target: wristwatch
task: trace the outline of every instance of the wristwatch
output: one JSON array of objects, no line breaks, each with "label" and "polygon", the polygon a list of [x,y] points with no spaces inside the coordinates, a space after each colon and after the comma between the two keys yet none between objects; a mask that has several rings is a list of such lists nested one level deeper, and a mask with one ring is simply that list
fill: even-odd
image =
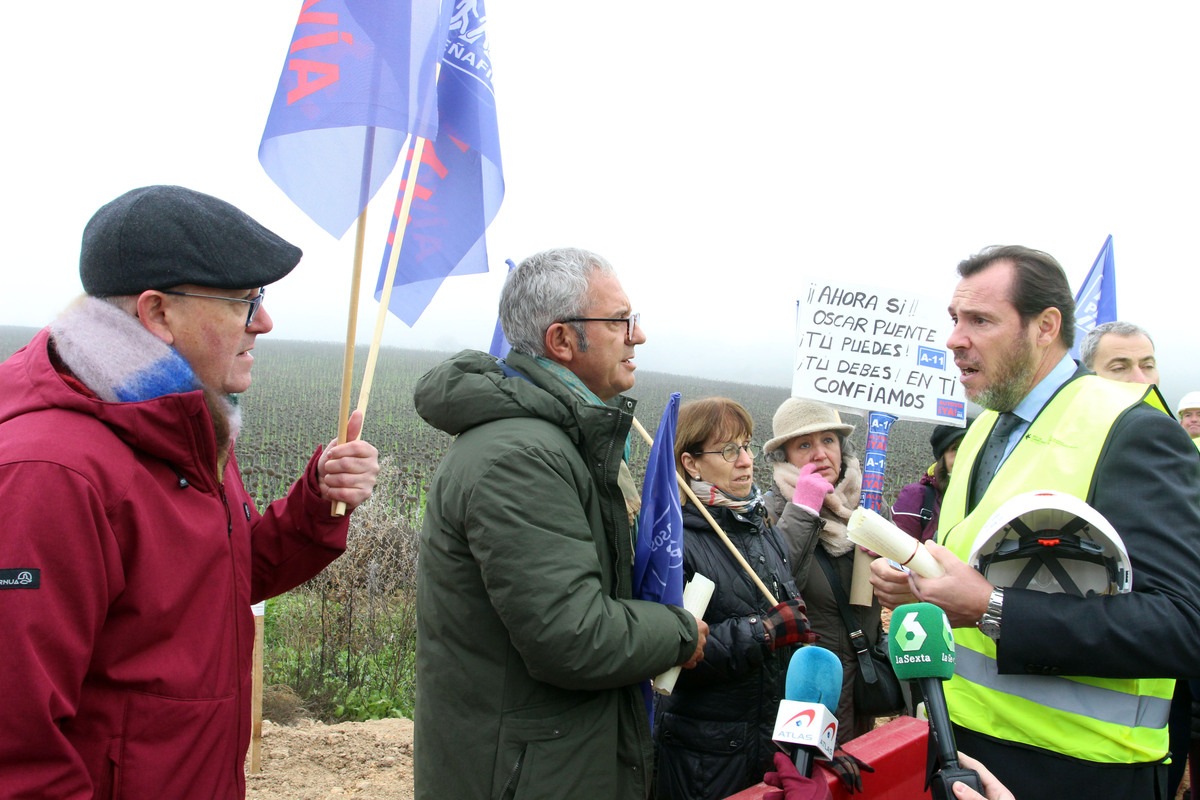
[{"label": "wristwatch", "polygon": [[988,601],[987,608],[977,624],[978,630],[996,642],[1000,639],[1002,609],[1004,592],[1002,588],[996,587],[992,591]]}]

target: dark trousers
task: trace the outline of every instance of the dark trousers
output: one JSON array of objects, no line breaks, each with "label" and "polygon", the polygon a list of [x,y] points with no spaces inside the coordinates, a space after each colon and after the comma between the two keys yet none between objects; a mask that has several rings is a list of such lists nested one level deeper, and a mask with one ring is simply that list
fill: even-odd
[{"label": "dark trousers", "polygon": [[1168,800],[1167,769],[1164,763],[1124,765],[1101,764],[1077,760],[1044,750],[1022,746],[978,734],[956,725],[954,729],[957,747],[960,751],[980,760],[1019,800],[1035,800],[1042,798],[1057,800],[1096,800],[1100,798],[1119,798],[1123,800]]}]

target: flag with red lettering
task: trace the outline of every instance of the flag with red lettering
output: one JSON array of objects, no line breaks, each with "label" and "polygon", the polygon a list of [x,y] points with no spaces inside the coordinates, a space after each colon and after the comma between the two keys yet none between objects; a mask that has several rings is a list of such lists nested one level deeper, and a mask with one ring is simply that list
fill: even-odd
[{"label": "flag with red lettering", "polygon": [[259,159],[265,171],[299,208],[333,236],[340,239],[392,171],[409,133],[431,139],[437,136],[437,65],[444,48],[451,3],[447,0],[444,10],[439,0],[304,0],[259,147]]},{"label": "flag with red lettering", "polygon": [[[499,210],[504,190],[484,0],[445,0],[450,7],[447,40],[437,84],[438,138],[424,145],[415,191],[398,258],[394,285],[404,289],[390,294],[389,310],[411,327],[418,319],[446,277],[488,271],[485,231]],[[401,182],[375,292],[376,299],[381,299],[406,183]],[[410,162],[414,152],[411,143],[404,157]]]}]

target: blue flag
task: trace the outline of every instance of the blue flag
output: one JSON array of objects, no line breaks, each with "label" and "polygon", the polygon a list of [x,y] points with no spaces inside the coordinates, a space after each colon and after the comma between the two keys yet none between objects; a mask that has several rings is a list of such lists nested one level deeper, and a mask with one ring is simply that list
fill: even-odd
[{"label": "blue flag", "polygon": [[337,239],[343,235],[393,170],[408,134],[431,138],[438,134],[436,82],[438,62],[443,53],[449,6],[444,11],[437,0],[379,1],[372,0],[304,0],[259,147],[259,159],[265,171],[299,208]]},{"label": "blue flag", "polygon": [[[438,138],[425,144],[396,271],[394,286],[406,288],[390,295],[389,310],[410,326],[416,322],[446,277],[487,272],[485,230],[499,210],[504,190],[484,0],[445,0],[452,9],[448,23],[448,37],[437,86]],[[399,221],[398,217],[407,180],[407,174],[399,189],[375,293],[380,300]],[[404,158],[410,163],[414,153],[411,145]]]},{"label": "blue flag", "polygon": [[[497,358],[504,358],[510,349],[510,344],[505,337],[499,316],[498,316],[489,350],[489,354]],[[515,263],[510,259],[506,259],[509,273],[515,268]]]},{"label": "blue flag", "polygon": [[[644,478],[633,569],[633,597],[637,599],[682,606],[683,582],[683,525],[680,497],[676,474],[674,448],[680,393],[671,394],[655,434]],[[653,693],[650,681],[646,679],[641,687],[648,714],[653,727]]]},{"label": "blue flag", "polygon": [[671,393],[654,438],[644,479],[633,570],[633,594],[636,599],[647,600],[682,606],[683,584],[682,514],[675,462],[674,448],[680,393]]},{"label": "blue flag", "polygon": [[1079,359],[1079,345],[1084,336],[1097,325],[1117,320],[1115,269],[1112,236],[1109,235],[1095,260],[1075,298],[1076,304],[1075,326],[1076,330],[1075,342],[1071,353],[1074,358]]}]

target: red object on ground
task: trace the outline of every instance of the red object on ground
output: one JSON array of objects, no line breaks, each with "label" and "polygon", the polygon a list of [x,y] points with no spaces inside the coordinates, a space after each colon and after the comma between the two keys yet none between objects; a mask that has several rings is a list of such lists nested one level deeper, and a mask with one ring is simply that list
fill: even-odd
[{"label": "red object on ground", "polygon": [[[821,776],[826,779],[834,800],[919,800],[932,797],[924,788],[928,739],[928,726],[927,721],[901,716],[845,744],[842,749],[874,767],[875,773],[862,772],[863,792],[850,795],[831,771],[818,767],[814,771],[814,777]],[[763,782],[729,797],[725,800],[760,800],[766,791],[777,791]]]}]

